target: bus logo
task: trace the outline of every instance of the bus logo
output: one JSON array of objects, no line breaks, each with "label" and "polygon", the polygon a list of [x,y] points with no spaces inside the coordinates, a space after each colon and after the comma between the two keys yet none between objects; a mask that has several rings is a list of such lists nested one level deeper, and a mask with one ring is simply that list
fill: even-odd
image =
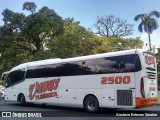
[{"label": "bus logo", "polygon": [[[57,89],[59,84],[58,83],[60,82],[60,78],[56,78],[58,79],[53,79],[48,81],[40,82],[41,83],[37,82],[35,84],[31,84],[29,88],[29,99],[31,100],[35,98],[36,98],[36,100],[48,98],[57,96],[57,92],[55,90],[54,92],[52,91]],[[47,92],[49,93],[46,93]]]},{"label": "bus logo", "polygon": [[128,84],[132,81],[131,80],[130,76],[117,76],[115,77],[102,77],[101,84]]},{"label": "bus logo", "polygon": [[150,56],[145,56],[145,60],[146,64],[151,65],[153,64],[155,68],[155,61],[154,57]]}]

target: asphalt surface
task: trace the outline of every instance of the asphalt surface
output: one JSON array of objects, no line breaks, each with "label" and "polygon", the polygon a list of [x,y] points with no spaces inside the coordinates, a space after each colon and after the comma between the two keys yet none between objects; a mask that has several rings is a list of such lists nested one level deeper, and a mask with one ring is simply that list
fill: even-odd
[{"label": "asphalt surface", "polygon": [[[6,102],[3,100],[1,100],[0,103],[0,116],[2,116],[2,112],[11,112],[12,116],[12,118],[6,117],[0,117],[0,120],[11,119],[13,120],[22,119],[21,116],[26,115],[27,117],[28,118],[23,118],[23,120],[28,120],[36,119],[32,117],[32,115],[28,117],[30,114],[34,113],[38,116],[36,117],[41,117],[42,115],[42,118],[36,118],[46,120],[53,119],[54,116],[54,120],[63,120],[61,119],[68,120],[89,120],[93,119],[98,120],[104,120],[109,119],[118,120],[139,119],[141,120],[146,119],[144,120],[160,119],[160,105],[158,105],[150,107],[135,109],[101,109],[99,112],[95,113],[89,113],[84,110],[85,109],[77,108],[65,107],[46,105],[28,104],[28,105],[23,107],[19,104],[21,103],[13,102]],[[19,115],[20,115],[20,117],[16,117]],[[147,115],[152,115],[150,116],[145,116]],[[155,116],[158,115],[159,117]]]}]

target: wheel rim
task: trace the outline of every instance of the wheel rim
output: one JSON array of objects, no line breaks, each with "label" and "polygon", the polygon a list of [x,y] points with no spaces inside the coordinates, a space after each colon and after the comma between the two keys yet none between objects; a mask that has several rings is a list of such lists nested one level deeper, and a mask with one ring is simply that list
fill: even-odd
[{"label": "wheel rim", "polygon": [[96,104],[94,100],[90,100],[88,101],[88,105],[87,105],[89,110],[94,110],[96,108]]}]

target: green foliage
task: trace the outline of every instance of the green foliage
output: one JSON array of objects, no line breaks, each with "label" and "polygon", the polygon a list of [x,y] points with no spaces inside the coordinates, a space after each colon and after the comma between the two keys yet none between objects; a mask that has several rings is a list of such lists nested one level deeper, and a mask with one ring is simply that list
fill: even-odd
[{"label": "green foliage", "polygon": [[138,38],[134,39],[132,38],[128,39],[122,38],[117,38],[111,37],[109,38],[96,36],[96,35],[77,24],[76,25],[72,18],[72,20],[70,19],[71,20],[66,19],[64,22],[64,31],[63,35],[59,36],[53,41],[49,43],[49,47],[57,57],[62,58],[66,58],[80,56],[95,54],[102,53],[110,52],[114,51],[127,49],[140,48],[143,46],[143,42]]},{"label": "green foliage", "polygon": [[[51,57],[51,52],[50,54],[46,51],[45,51],[47,48],[46,44],[50,41],[54,40],[55,37],[63,33],[63,21],[61,17],[53,10],[46,7],[41,8],[38,12],[35,12],[36,6],[34,3],[33,3],[28,2],[24,3],[23,8],[25,10],[29,10],[33,13],[30,15],[26,16],[22,13],[20,13],[14,12],[8,9],[5,9],[2,13],[3,17],[4,25],[0,27],[0,54],[1,52],[0,61],[0,73],[10,69],[12,67],[21,63],[33,60],[40,58],[41,59],[49,58],[50,55]],[[40,54],[41,50],[43,52]]]},{"label": "green foliage", "polygon": [[123,38],[112,38],[108,40],[112,42],[110,43],[113,47],[114,45],[116,49],[117,46],[117,48],[121,48],[119,49],[121,50],[129,49],[142,48],[143,44],[143,42],[138,38],[125,38],[127,39]]},{"label": "green foliage", "polygon": [[82,27],[77,24],[74,24],[73,21],[68,21],[68,18],[65,22],[64,20],[64,31],[63,35],[56,37],[54,41],[52,41],[49,43],[50,49],[54,52],[57,57],[63,58],[74,57],[80,55],[84,54],[83,53],[83,51],[81,51],[83,41],[85,41],[89,39],[90,39],[91,36],[89,32],[85,30],[86,29]]},{"label": "green foliage", "polygon": [[152,34],[153,30],[156,30],[158,27],[158,23],[156,19],[155,18],[155,17],[159,18],[160,17],[160,13],[156,11],[152,11],[151,13],[147,14],[140,14],[136,16],[135,16],[134,20],[136,21],[141,20],[141,24],[140,22],[138,29],[140,32],[143,32],[143,30],[148,33],[151,34]]},{"label": "green foliage", "polygon": [[[33,14],[26,16],[20,13],[16,13],[7,9],[4,10],[2,14],[4,17],[3,19],[5,24],[4,25],[2,30],[1,30],[5,35],[6,36],[11,36],[11,39],[7,40],[3,42],[10,44],[11,44],[17,48],[22,49],[28,52],[29,54],[34,55],[37,51],[42,50],[44,50],[45,42],[47,42],[50,40],[51,40],[58,35],[62,33],[63,29],[63,22],[61,17],[54,12],[54,10],[50,9],[47,7],[43,7],[37,12]],[[6,41],[10,41],[12,40],[13,43]]]},{"label": "green foliage", "polygon": [[35,54],[34,55],[31,60],[34,61],[42,60],[46,59],[55,58],[54,52],[53,54],[50,50],[45,50],[47,51],[39,51]]},{"label": "green foliage", "polygon": [[86,55],[95,54],[101,51],[98,50],[101,45],[103,41],[99,37],[95,35],[91,32],[90,32],[83,27],[79,25],[78,26],[78,22],[74,22],[73,19],[66,19],[64,22],[64,31],[63,35],[59,36],[53,41],[49,43],[50,48],[52,52],[56,54],[54,55],[61,58],[67,58],[71,57],[82,56]]},{"label": "green foliage", "polygon": [[143,42],[138,38],[117,38],[113,37],[109,38],[102,37],[101,39],[102,43],[97,52],[97,53],[101,53],[110,52],[124,50],[139,48],[142,48],[143,44]]},{"label": "green foliage", "polygon": [[37,7],[35,3],[33,2],[25,2],[23,5],[23,10],[31,11],[32,15],[36,10],[36,6]]},{"label": "green foliage", "polygon": [[2,12],[4,24],[3,26],[0,26],[0,74],[2,74],[2,72],[10,70],[13,67],[21,63],[32,61],[42,60],[52,58],[67,58],[88,55],[102,53],[110,52],[114,51],[134,48],[141,47],[144,43],[138,38],[128,38],[110,37],[109,38],[95,35],[94,33],[79,25],[80,21],[74,21],[74,18],[67,18],[64,20],[53,10],[46,7],[41,8],[40,10],[36,11],[36,7],[35,3],[31,2],[27,2],[23,4],[23,10],[31,11],[32,14],[27,15],[27,16],[22,13],[13,12],[12,10],[6,9]]}]

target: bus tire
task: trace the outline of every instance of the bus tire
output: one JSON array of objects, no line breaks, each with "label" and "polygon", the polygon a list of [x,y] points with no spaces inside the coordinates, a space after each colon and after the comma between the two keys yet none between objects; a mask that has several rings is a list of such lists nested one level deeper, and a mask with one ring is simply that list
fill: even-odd
[{"label": "bus tire", "polygon": [[86,111],[91,112],[97,112],[99,109],[99,103],[96,97],[94,96],[89,96],[85,99],[84,104],[84,109],[85,107]]},{"label": "bus tire", "polygon": [[25,96],[22,94],[20,100],[21,106],[25,106],[26,104]]}]

